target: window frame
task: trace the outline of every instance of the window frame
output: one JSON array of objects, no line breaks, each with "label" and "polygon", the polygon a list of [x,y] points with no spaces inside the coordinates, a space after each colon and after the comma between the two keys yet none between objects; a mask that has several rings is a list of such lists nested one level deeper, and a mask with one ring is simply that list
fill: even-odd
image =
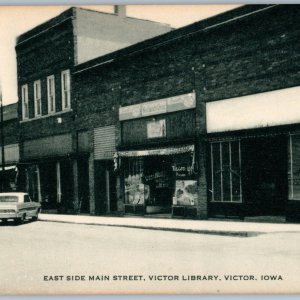
[{"label": "window frame", "polygon": [[[55,85],[55,76],[53,75],[51,75],[47,77],[47,96],[48,110],[48,114],[50,114],[55,113],[56,109],[56,102]],[[53,110],[51,110],[51,95],[53,98]],[[52,87],[52,96],[50,93]]]},{"label": "window frame", "polygon": [[[42,115],[42,109],[41,92],[41,80],[37,80],[33,82],[34,94],[34,111],[35,117],[38,117]],[[39,107],[40,113],[38,113],[38,105],[39,103]],[[35,88],[38,87],[38,89]]]},{"label": "window frame", "polygon": [[[25,120],[29,119],[29,111],[28,94],[28,84],[25,84],[21,86],[21,90],[22,108],[22,119]],[[26,108],[25,106],[26,103]]]},{"label": "window frame", "polygon": [[[61,102],[62,110],[69,110],[71,107],[71,86],[70,71],[68,68],[67,70],[63,70],[61,73]],[[66,79],[66,90],[65,87],[65,77]],[[67,104],[67,106],[65,106],[65,104],[66,102]],[[67,98],[66,100],[66,96],[67,94]],[[66,101],[67,99],[67,102]]]},{"label": "window frame", "polygon": [[[242,179],[241,176],[241,140],[233,140],[231,141],[221,141],[211,142],[209,146],[210,150],[210,175],[211,197],[210,202],[215,203],[227,203],[234,204],[243,203]],[[239,187],[240,193],[239,197],[240,197],[239,201],[233,201],[233,189],[232,166],[232,143],[237,141],[238,145],[239,155],[238,159],[239,163]],[[223,177],[224,167],[222,157],[223,145],[228,142],[229,150],[229,166],[230,174],[229,172],[230,190],[230,199],[224,201],[224,196]],[[213,148],[213,144],[219,144],[220,157],[220,186],[221,200],[215,200],[214,193],[215,192],[214,185],[215,178],[214,175],[214,163]]]}]

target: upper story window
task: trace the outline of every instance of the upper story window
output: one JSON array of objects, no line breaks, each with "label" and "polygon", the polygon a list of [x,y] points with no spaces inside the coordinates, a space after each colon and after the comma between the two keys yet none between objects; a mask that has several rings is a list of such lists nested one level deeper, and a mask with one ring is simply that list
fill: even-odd
[{"label": "upper story window", "polygon": [[69,109],[71,105],[70,102],[70,70],[66,70],[61,72],[61,82],[62,100],[62,109],[64,110]]},{"label": "upper story window", "polygon": [[35,116],[41,116],[41,82],[42,81],[38,80],[34,82],[34,106]]},{"label": "upper story window", "polygon": [[47,77],[47,91],[48,109],[48,113],[54,113],[55,111],[55,79],[54,75],[52,75]]},{"label": "upper story window", "polygon": [[28,85],[26,84],[27,85],[23,85],[21,89],[22,106],[22,120],[27,119],[29,118],[29,114],[28,99]]}]

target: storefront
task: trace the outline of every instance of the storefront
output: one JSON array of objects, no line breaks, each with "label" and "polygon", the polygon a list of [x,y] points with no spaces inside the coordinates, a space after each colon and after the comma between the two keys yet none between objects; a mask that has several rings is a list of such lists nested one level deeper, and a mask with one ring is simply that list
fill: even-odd
[{"label": "storefront", "polygon": [[124,212],[134,214],[145,215],[143,214],[178,215],[185,217],[187,208],[190,216],[197,216],[198,182],[195,145],[195,110],[196,102],[194,93],[190,93],[173,97],[146,102],[120,108],[119,115],[121,126],[122,143],[115,155],[115,163],[120,172],[121,184],[121,192],[124,203]]},{"label": "storefront", "polygon": [[23,190],[28,192],[34,201],[40,202],[44,212],[59,213],[76,213],[80,212],[82,204],[78,196],[74,197],[78,191],[78,182],[77,177],[79,166],[78,162],[80,157],[72,153],[72,137],[70,133],[33,140],[23,142],[23,159],[20,163],[20,180],[23,186]]},{"label": "storefront", "polygon": [[236,217],[248,220],[300,221],[300,175],[300,157],[299,96],[300,86],[290,88],[207,103],[206,106],[209,156],[208,181],[209,190],[208,197],[208,212],[210,217]]},{"label": "storefront", "polygon": [[280,134],[272,136],[273,135],[250,137],[244,136],[238,139],[229,140],[225,140],[210,142],[209,160],[210,164],[209,173],[209,193],[208,197],[209,203],[209,216],[214,217],[220,216],[224,217],[255,218],[268,217],[275,216],[284,218],[286,214],[288,195],[288,157],[287,153],[288,145],[288,139],[286,134]]},{"label": "storefront", "polygon": [[136,151],[122,151],[118,152],[118,156],[122,161],[122,173],[124,188],[125,213],[154,214],[172,214],[172,208],[183,206],[194,206],[197,201],[197,176],[195,166],[195,156],[194,145],[187,145],[183,146],[175,146],[167,148],[160,148]]},{"label": "storefront", "polygon": [[[1,191],[14,191],[18,190],[18,179],[19,171],[18,167],[19,157],[19,144],[11,144],[9,145],[5,145],[4,150],[5,160],[5,164],[4,169],[3,171],[3,167],[1,164],[0,171],[0,187]],[[0,164],[2,161],[2,150],[0,145]]]}]

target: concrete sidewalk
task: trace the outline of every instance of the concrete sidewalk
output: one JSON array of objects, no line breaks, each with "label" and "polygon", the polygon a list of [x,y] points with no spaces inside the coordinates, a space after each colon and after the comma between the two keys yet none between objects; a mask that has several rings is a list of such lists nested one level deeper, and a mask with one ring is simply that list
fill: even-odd
[{"label": "concrete sidewalk", "polygon": [[68,223],[94,225],[103,226],[111,226],[133,228],[156,230],[162,230],[182,232],[187,232],[204,234],[227,235],[232,236],[249,237],[269,233],[300,232],[300,224],[281,224],[259,223],[237,221],[193,220],[171,219],[162,219],[138,217],[121,217],[99,216],[68,215],[54,214],[39,214],[39,220],[42,221]]}]

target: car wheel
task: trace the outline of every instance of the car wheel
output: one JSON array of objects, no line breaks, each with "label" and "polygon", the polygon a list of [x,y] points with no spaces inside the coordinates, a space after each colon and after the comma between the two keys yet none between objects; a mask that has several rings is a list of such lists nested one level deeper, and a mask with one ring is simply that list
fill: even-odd
[{"label": "car wheel", "polygon": [[37,215],[32,217],[32,221],[34,221],[38,220],[38,215],[40,211],[40,209],[38,209],[36,213],[36,214]]},{"label": "car wheel", "polygon": [[26,218],[26,215],[24,214],[19,218],[15,219],[15,224],[23,224]]}]

